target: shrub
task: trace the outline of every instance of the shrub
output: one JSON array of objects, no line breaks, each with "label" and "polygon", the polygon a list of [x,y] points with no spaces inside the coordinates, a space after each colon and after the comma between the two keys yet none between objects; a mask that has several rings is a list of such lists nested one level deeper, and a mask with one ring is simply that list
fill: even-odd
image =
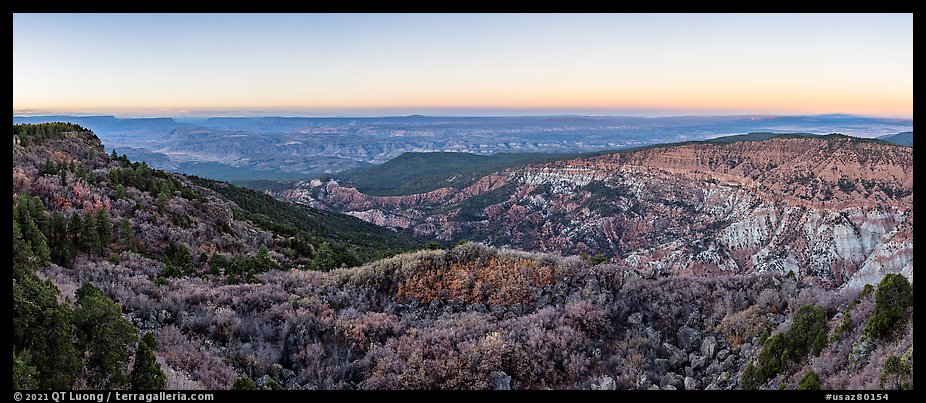
[{"label": "shrub", "polygon": [[129,380],[125,372],[130,356],[130,347],[137,339],[137,329],[121,315],[121,306],[108,298],[95,286],[87,284],[77,290],[77,308],[74,313],[74,322],[78,337],[78,345],[84,350],[85,368],[92,387],[99,388],[120,388],[128,385]]},{"label": "shrub", "polygon": [[802,377],[800,381],[798,386],[798,390],[821,390],[821,385],[819,376],[812,370]]},{"label": "shrub", "polygon": [[231,390],[256,390],[257,388],[256,384],[249,377],[245,376],[240,376],[234,383]]},{"label": "shrub", "polygon": [[802,360],[810,351],[815,355],[819,355],[826,343],[827,338],[826,319],[822,308],[815,305],[803,305],[794,315],[791,327],[788,331],[776,334],[767,339],[763,344],[763,348],[758,357],[758,375],[755,380],[749,381],[761,384],[779,374],[792,362]]},{"label": "shrub", "polygon": [[903,318],[908,307],[912,306],[913,296],[913,291],[909,281],[901,274],[887,274],[879,284],[875,295],[876,305],[865,327],[865,335],[872,339],[878,339],[886,337],[889,333]]},{"label": "shrub", "polygon": [[873,288],[871,284],[866,284],[860,293],[858,299],[863,299],[870,295],[873,291]]},{"label": "shrub", "polygon": [[912,365],[902,358],[891,354],[888,358],[883,368],[880,380],[881,387],[887,389],[895,389],[899,390],[910,389],[911,384],[907,382],[912,374]]},{"label": "shrub", "polygon": [[182,277],[191,274],[194,269],[192,258],[186,247],[180,244],[171,243],[165,250],[164,266],[161,273],[162,277]]},{"label": "shrub", "polygon": [[765,382],[761,375],[757,367],[753,363],[749,363],[744,370],[741,379],[740,384],[740,388],[744,390],[755,390]]},{"label": "shrub", "polygon": [[156,348],[156,340],[152,333],[147,333],[138,344],[135,360],[131,374],[131,388],[134,390],[155,390],[164,389],[166,381],[166,377],[156,360],[154,352]]}]

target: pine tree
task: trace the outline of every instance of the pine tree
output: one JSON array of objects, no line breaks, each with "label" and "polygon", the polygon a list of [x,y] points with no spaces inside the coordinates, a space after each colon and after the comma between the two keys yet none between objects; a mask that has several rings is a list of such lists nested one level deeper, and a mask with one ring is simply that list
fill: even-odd
[{"label": "pine tree", "polygon": [[128,219],[123,217],[120,222],[120,238],[122,241],[122,248],[125,250],[131,250],[135,243],[135,233],[133,228],[131,224]]},{"label": "pine tree", "polygon": [[14,214],[12,234],[13,258],[13,279],[23,278],[25,272],[31,272],[32,269],[30,264],[34,257],[32,251],[31,244],[26,242],[21,230],[20,225],[15,216],[15,208]]},{"label": "pine tree", "polygon": [[13,355],[13,389],[18,390],[27,389],[25,390],[37,389],[37,369],[30,362],[31,357],[29,351],[24,351],[18,355],[14,348]]},{"label": "pine tree", "polygon": [[130,356],[130,348],[138,339],[137,330],[129,321],[122,317],[121,306],[105,296],[99,289],[88,283],[77,290],[77,308],[74,313],[74,323],[77,333],[78,345],[84,352],[84,373],[92,388],[109,389],[128,387],[130,379],[125,372]]},{"label": "pine tree", "polygon": [[882,388],[900,390],[909,389],[911,385],[906,380],[911,377],[913,368],[911,364],[904,359],[893,354],[888,357],[882,370],[882,374],[880,379]]},{"label": "pine tree", "polygon": [[75,173],[77,176],[79,178],[86,181],[87,177],[87,174],[83,165],[84,164],[76,163],[76,166]]},{"label": "pine tree", "polygon": [[875,295],[875,307],[865,327],[865,335],[873,340],[890,337],[891,332],[906,316],[906,311],[913,303],[913,290],[908,280],[900,273],[890,273],[885,276],[878,285]]},{"label": "pine tree", "polygon": [[22,194],[17,198],[17,205],[22,213],[28,214],[42,233],[47,233],[49,221],[45,211],[43,202],[37,197],[33,197]]},{"label": "pine tree", "polygon": [[327,271],[335,268],[336,264],[336,257],[334,252],[330,245],[326,242],[322,242],[317,249],[315,258],[313,264],[316,270],[322,270]]},{"label": "pine tree", "polygon": [[165,250],[165,259],[161,274],[164,277],[182,277],[191,273],[194,271],[194,267],[191,256],[187,248],[181,244],[177,244],[171,243]]},{"label": "pine tree", "polygon": [[96,220],[89,214],[83,218],[83,227],[81,233],[82,248],[89,254],[92,256],[94,251],[99,251],[101,248],[101,244],[98,231],[97,232]]},{"label": "pine tree", "polygon": [[99,249],[101,256],[105,256],[112,242],[112,225],[109,219],[109,216],[105,209],[99,209],[96,215],[96,226],[100,241],[101,248]]},{"label": "pine tree", "polygon": [[811,370],[799,381],[798,390],[821,390],[821,384],[819,376],[815,372]]},{"label": "pine tree", "polygon": [[55,164],[50,160],[52,159],[46,159],[45,163],[42,170],[41,171],[41,175],[45,175],[54,174],[57,172]]},{"label": "pine tree", "polygon": [[48,240],[51,251],[51,258],[54,263],[64,267],[69,267],[73,259],[73,245],[68,234],[68,225],[66,219],[60,212],[56,211],[51,216],[49,235]]},{"label": "pine tree", "polygon": [[237,378],[233,385],[232,390],[256,390],[257,388],[256,384],[249,377],[242,375]]},{"label": "pine tree", "polygon": [[[47,244],[47,238],[35,222],[29,210],[28,200],[20,197],[19,202],[14,206],[13,213],[13,220],[19,224],[19,228],[23,241],[27,243],[36,264],[40,266],[44,266],[50,263],[51,259],[50,251]],[[44,216],[44,212],[39,214]]]},{"label": "pine tree", "polygon": [[[49,280],[42,281],[34,274],[33,255],[30,244],[24,238],[20,230],[20,224],[14,219],[12,240],[13,258],[13,295],[12,336],[14,355],[18,352],[21,365],[14,360],[14,378],[14,383],[18,381],[20,387],[42,389],[69,389],[74,381],[79,365],[76,351],[72,343],[71,311],[67,304],[60,304],[57,299],[59,291]],[[34,370],[35,376],[28,375]]]},{"label": "pine tree", "polygon": [[164,389],[165,385],[166,377],[156,360],[154,352],[156,349],[156,341],[152,333],[148,332],[139,343],[131,375],[131,386],[133,390],[155,390]]},{"label": "pine tree", "polygon": [[121,183],[116,185],[115,190],[117,200],[118,199],[125,199],[126,197],[124,186]]},{"label": "pine tree", "polygon": [[157,203],[158,210],[163,213],[169,200],[168,196],[165,192],[160,192],[158,196]]},{"label": "pine tree", "polygon": [[83,221],[80,214],[79,215],[76,211],[71,214],[68,225],[68,233],[70,238],[72,242],[75,246],[79,247],[83,245],[83,241],[81,238],[81,234],[83,231]]}]

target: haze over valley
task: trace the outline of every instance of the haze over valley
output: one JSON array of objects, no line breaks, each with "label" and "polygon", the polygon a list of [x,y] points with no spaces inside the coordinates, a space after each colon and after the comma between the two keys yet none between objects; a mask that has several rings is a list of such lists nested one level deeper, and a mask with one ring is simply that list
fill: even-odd
[{"label": "haze over valley", "polygon": [[235,182],[243,182],[261,179],[283,181],[308,178],[385,162],[407,152],[464,152],[486,155],[500,153],[577,153],[645,146],[654,144],[707,139],[724,135],[757,132],[774,132],[841,133],[863,137],[889,135],[912,130],[912,120],[841,115],[799,116],[698,116],[657,118],[564,116],[486,117],[434,117],[421,115],[377,118],[221,117],[191,120],[178,118],[118,118],[110,116],[14,116],[14,123],[34,123],[64,121],[80,124],[97,132],[106,148],[157,168]]}]

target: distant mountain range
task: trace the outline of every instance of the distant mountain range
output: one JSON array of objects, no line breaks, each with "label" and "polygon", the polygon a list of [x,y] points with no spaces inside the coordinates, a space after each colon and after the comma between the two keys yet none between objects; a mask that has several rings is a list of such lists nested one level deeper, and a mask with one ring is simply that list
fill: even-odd
[{"label": "distant mountain range", "polygon": [[484,155],[499,153],[583,153],[682,141],[702,140],[722,134],[761,132],[805,132],[821,134],[837,132],[864,137],[874,137],[912,130],[912,120],[835,115],[809,116],[693,116],[652,118],[634,117],[562,116],[496,117],[436,117],[419,115],[375,118],[229,117],[200,119],[144,118],[118,118],[111,116],[65,116],[14,116],[14,123],[33,123],[59,121],[76,123],[94,130],[106,147],[162,169],[239,182],[258,180],[297,180],[380,164],[407,152],[463,152]]}]

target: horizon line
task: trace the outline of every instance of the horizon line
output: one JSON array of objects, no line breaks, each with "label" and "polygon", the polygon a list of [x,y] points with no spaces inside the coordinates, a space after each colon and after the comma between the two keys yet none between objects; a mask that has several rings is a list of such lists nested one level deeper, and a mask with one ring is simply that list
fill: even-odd
[{"label": "horizon line", "polygon": [[603,118],[675,118],[698,117],[830,117],[841,116],[857,118],[876,118],[880,119],[913,120],[912,116],[855,114],[843,113],[792,114],[760,113],[709,113],[701,114],[697,113],[656,115],[610,114],[553,113],[549,114],[431,114],[418,113],[385,115],[370,114],[366,115],[334,115],[286,114],[266,114],[252,113],[224,115],[221,111],[214,115],[206,113],[201,114],[197,113],[172,115],[172,114],[155,115],[141,114],[137,115],[109,112],[95,113],[38,111],[34,114],[22,111],[13,111],[13,118],[65,117],[111,117],[117,119],[198,119],[221,118],[315,118],[320,119],[343,118],[395,118],[406,117],[451,118],[496,118],[513,117],[517,118],[570,117]]}]

